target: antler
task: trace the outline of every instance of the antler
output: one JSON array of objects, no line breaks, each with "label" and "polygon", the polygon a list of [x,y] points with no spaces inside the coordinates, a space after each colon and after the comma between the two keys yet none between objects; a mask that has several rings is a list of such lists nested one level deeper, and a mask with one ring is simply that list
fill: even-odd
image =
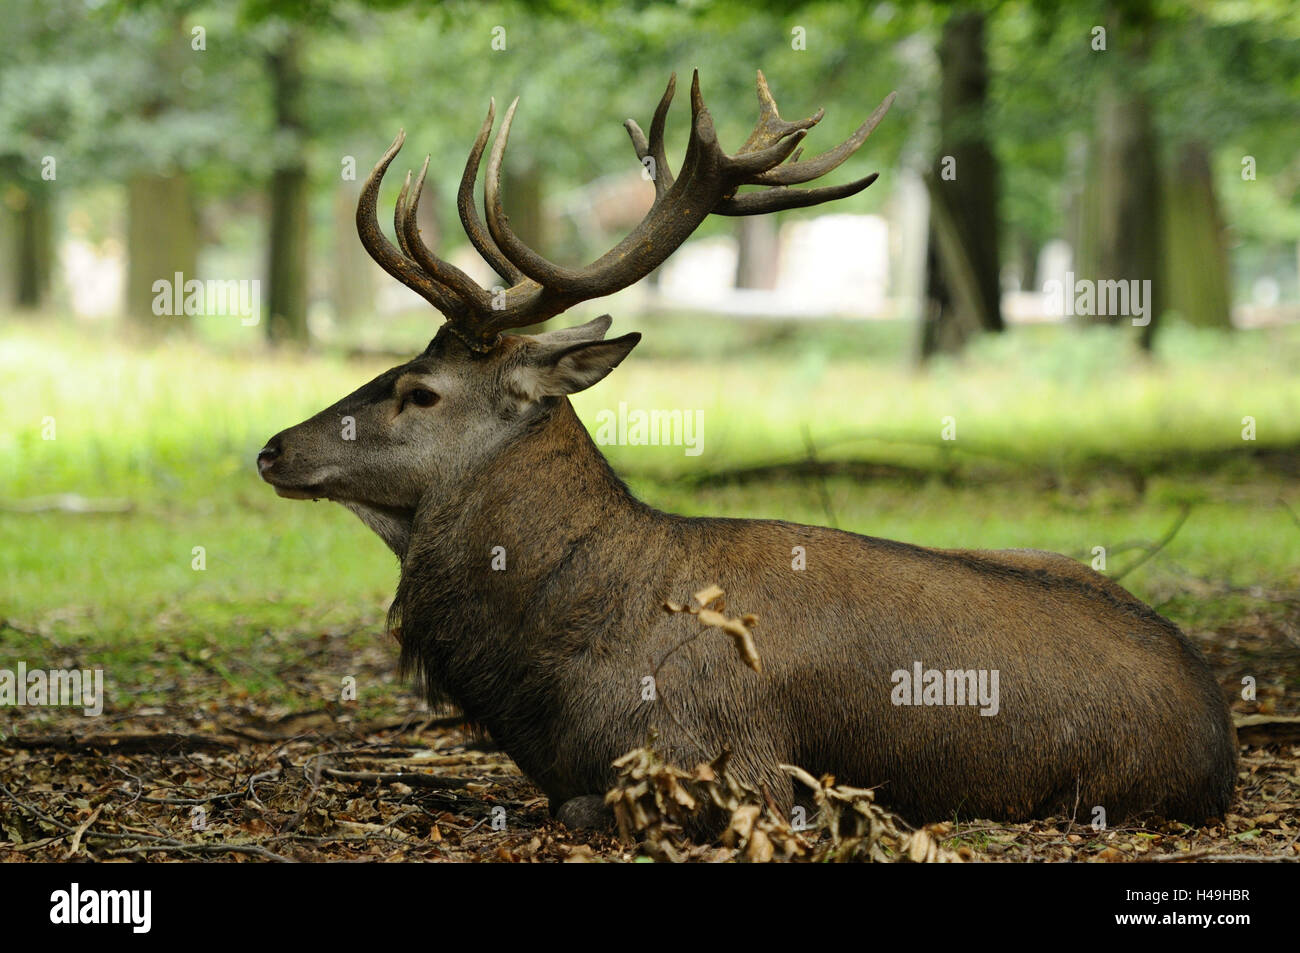
[{"label": "antler", "polygon": [[[734,155],[725,153],[718,144],[711,115],[702,100],[697,70],[691,84],[691,130],[679,177],[674,177],[665,156],[664,127],[677,82],[673,74],[654,114],[648,139],[633,119],[625,123],[637,155],[652,175],[656,193],[653,205],[641,222],[615,247],[584,268],[568,268],[545,259],[516,236],[502,207],[500,173],[518,98],[509,106],[489,155],[484,194],[486,229],[474,207],[474,184],[496,111],[493,100],[469,155],[458,193],[458,211],[471,244],[512,287],[490,294],[459,269],[434,255],[421,240],[416,215],[429,159],[412,186],[409,172],[398,198],[395,213],[396,248],[384,236],[376,218],[376,197],[384,174],[405,140],[401,131],[365,182],[357,210],[358,231],[365,248],[388,273],[419,293],[445,315],[451,329],[474,350],[490,350],[502,330],[541,322],[582,301],[607,295],[633,284],[663,262],[710,214],[749,215],[814,205],[855,194],[876,181],[876,173],[844,185],[806,189],[787,188],[819,177],[839,166],[860,147],[888,110],[896,95],[891,93],[849,139],[815,159],[798,161],[798,147],[809,129],[821,120],[823,112],[792,123],[781,118],[761,70],[756,79],[761,116],[751,135]],[[743,185],[766,186],[761,191],[737,194]]]}]

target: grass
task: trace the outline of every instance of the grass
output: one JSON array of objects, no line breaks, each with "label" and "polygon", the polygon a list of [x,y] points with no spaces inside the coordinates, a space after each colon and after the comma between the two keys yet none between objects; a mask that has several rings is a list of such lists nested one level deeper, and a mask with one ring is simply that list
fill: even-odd
[{"label": "grass", "polygon": [[[1300,428],[1300,326],[1223,335],[1170,327],[1155,361],[1144,361],[1119,334],[1023,327],[919,374],[908,365],[908,329],[889,324],[729,322],[680,319],[620,322],[616,331],[641,325],[646,341],[611,377],[574,401],[590,427],[600,410],[619,406],[704,411],[703,454],[688,458],[680,447],[607,447],[612,462],[643,498],[663,508],[694,514],[779,517],[938,546],[1044,548],[1091,560],[1094,546],[1106,546],[1111,573],[1137,561],[1142,551],[1127,544],[1159,539],[1190,504],[1187,522],[1169,545],[1123,581],[1187,627],[1209,626],[1269,603],[1268,593],[1300,590],[1300,495],[1295,480]],[[57,492],[130,501],[130,512],[98,515],[0,512],[0,614],[22,631],[0,632],[6,654],[51,641],[69,651],[82,644],[129,670],[159,664],[159,644],[190,654],[301,634],[378,629],[398,570],[385,546],[341,507],[280,501],[254,475],[253,456],[269,435],[313,413],[394,362],[383,359],[265,352],[255,347],[181,339],[143,349],[122,344],[111,329],[8,321],[0,332],[0,505]],[[805,459],[810,440],[819,460],[864,460],[912,469],[908,479],[773,480],[695,486],[693,478],[748,465]],[[1221,589],[1216,597],[1188,597],[1187,580],[1213,580]],[[241,668],[230,680],[256,689],[259,673]],[[955,417],[956,441],[940,440],[944,417]],[[1241,439],[1245,416],[1254,417],[1257,440]],[[206,570],[191,568],[198,546],[205,550]],[[55,439],[42,439],[52,417]]]}]

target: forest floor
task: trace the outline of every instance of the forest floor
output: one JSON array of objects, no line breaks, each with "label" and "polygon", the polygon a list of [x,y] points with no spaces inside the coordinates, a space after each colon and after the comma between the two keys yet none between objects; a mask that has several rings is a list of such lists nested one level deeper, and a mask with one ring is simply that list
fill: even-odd
[{"label": "forest floor", "polygon": [[[635,861],[649,858],[639,843],[622,843],[615,835],[568,831],[550,818],[546,799],[489,740],[472,737],[454,717],[433,717],[395,677],[394,652],[378,619],[361,630],[301,633],[309,648],[288,664],[280,640],[267,637],[258,650],[231,650],[216,639],[178,663],[162,645],[152,667],[161,693],[181,702],[115,707],[93,721],[58,709],[27,709],[0,741],[0,861],[101,860],[218,860]],[[1226,690],[1238,694],[1242,671],[1268,671],[1279,677],[1262,686],[1258,700],[1233,704],[1243,738],[1236,803],[1221,821],[1199,829],[1154,818],[1096,832],[1084,816],[1007,825],[974,819],[926,826],[935,841],[966,861],[1168,862],[1218,859],[1300,861],[1300,725],[1285,718],[1300,713],[1275,686],[1300,682],[1300,655],[1294,643],[1300,603],[1289,616],[1243,620],[1200,639]],[[374,687],[364,706],[337,704],[304,710],[298,700],[318,694],[322,672],[348,672]],[[232,686],[230,675],[243,669],[273,676],[282,689],[252,692]],[[702,860],[730,860],[740,851],[716,843],[692,854]]]}]

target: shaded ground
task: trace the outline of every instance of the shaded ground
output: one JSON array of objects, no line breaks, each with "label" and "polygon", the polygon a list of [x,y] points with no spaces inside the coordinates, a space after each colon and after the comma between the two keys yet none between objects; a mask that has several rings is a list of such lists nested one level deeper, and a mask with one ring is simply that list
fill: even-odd
[{"label": "shaded ground", "polygon": [[[261,637],[235,650],[215,639],[178,662],[160,647],[156,666],[135,669],[150,693],[137,703],[129,691],[117,691],[118,706],[91,720],[63,709],[8,709],[0,753],[0,860],[483,860],[490,861],[635,860],[643,854],[612,837],[571,833],[550,820],[545,799],[489,741],[469,737],[453,718],[432,717],[395,677],[395,651],[376,620],[349,630],[305,633],[293,643],[305,648],[286,663],[283,638]],[[1281,612],[1240,621],[1199,638],[1235,703],[1234,714],[1266,723],[1245,729],[1237,804],[1221,824],[1199,829],[1158,821],[1100,832],[1063,818],[1019,825],[970,823],[930,825],[932,837],[967,860],[1300,860],[1300,742],[1295,725],[1267,720],[1296,714],[1293,687],[1300,678],[1296,603],[1284,598]],[[0,628],[3,653],[41,640],[51,665],[75,666],[94,646],[55,650],[45,635],[12,623]],[[364,687],[360,702],[318,702],[341,677],[344,672]],[[232,674],[258,672],[270,687],[252,693]],[[1240,701],[1242,673],[1258,677],[1256,701]],[[720,846],[695,855],[704,859],[729,859],[735,852]]]}]

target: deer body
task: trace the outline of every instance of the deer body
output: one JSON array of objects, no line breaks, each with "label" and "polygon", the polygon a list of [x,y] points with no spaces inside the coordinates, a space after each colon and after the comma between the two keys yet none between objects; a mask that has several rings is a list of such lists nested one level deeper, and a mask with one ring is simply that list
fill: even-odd
[{"label": "deer body", "polygon": [[[1086,821],[1099,804],[1111,819],[1148,811],[1193,820],[1224,812],[1231,794],[1236,743],[1219,689],[1199,653],[1176,628],[1119,587],[1065,557],[1044,553],[939,551],[786,522],[676,517],[644,506],[622,487],[565,400],[531,438],[520,442],[465,496],[419,510],[393,611],[401,620],[403,662],[423,672],[431,697],[448,697],[483,727],[556,804],[609,789],[613,760],[657,731],[659,748],[689,766],[731,748],[733,770],[788,808],[795,792],[778,764],[794,763],[854,785],[879,787],[878,799],[915,821],[963,816],[1008,819],[1076,813]],[[952,669],[998,669],[1001,694],[998,716],[982,716],[976,706],[898,706],[891,702],[892,674],[917,662]],[[664,605],[714,581],[725,590],[732,605],[760,616],[755,638],[764,664],[761,676],[741,664],[725,636],[700,636],[695,618],[665,612]],[[807,552],[807,568],[793,570],[791,552],[798,545]],[[506,569],[487,569],[497,546],[505,548]],[[644,679],[657,670],[655,701],[645,700]],[[555,499],[573,502],[557,513]]]},{"label": "deer body", "polygon": [[[551,264],[515,237],[501,207],[499,177],[513,104],[488,159],[485,227],[474,208],[474,183],[493,120],[491,108],[467,161],[457,204],[468,238],[512,287],[492,296],[424,246],[414,221],[424,175],[398,195],[393,247],[374,217],[380,180],[402,144],[401,134],[368,178],[357,209],[360,238],[378,262],[449,318],[424,352],[271,440],[258,456],[259,473],[284,497],[338,500],[381,536],[401,561],[401,578],[391,612],[405,668],[421,674],[431,701],[451,700],[492,735],[560,810],[599,799],[613,780],[612,761],[656,732],[658,748],[686,767],[730,749],[733,769],[785,809],[795,796],[783,762],[857,786],[879,786],[881,800],[915,821],[965,815],[1017,819],[1063,813],[1091,820],[1100,806],[1110,821],[1147,810],[1194,821],[1226,811],[1235,777],[1235,736],[1226,706],[1204,659],[1176,627],[1109,580],[1062,556],[1028,551],[941,551],[780,521],[686,518],[661,513],[636,500],[615,476],[574,413],[567,397],[598,382],[628,355],[641,335],[605,339],[609,318],[535,335],[505,334],[632,283],[663,261],[708,214],[754,214],[823,202],[861,191],[875,176],[841,186],[792,189],[838,166],[860,146],[890,104],[888,98],[845,144],[802,162],[793,149],[820,117],[783,121],[759,73],[760,122],[737,154],[722,153],[694,78],[691,137],[678,179],[664,158],[664,122],[675,82],[658,105],[648,138],[628,120],[636,154],[653,169],[656,199],[646,219],[613,250],[581,270]],[[735,611],[756,614],[761,673],[742,665],[727,637],[701,632],[697,618],[664,611],[707,585],[721,586]],[[977,706],[919,685],[900,695],[907,673],[926,669],[971,674],[970,690],[998,687]]]}]

